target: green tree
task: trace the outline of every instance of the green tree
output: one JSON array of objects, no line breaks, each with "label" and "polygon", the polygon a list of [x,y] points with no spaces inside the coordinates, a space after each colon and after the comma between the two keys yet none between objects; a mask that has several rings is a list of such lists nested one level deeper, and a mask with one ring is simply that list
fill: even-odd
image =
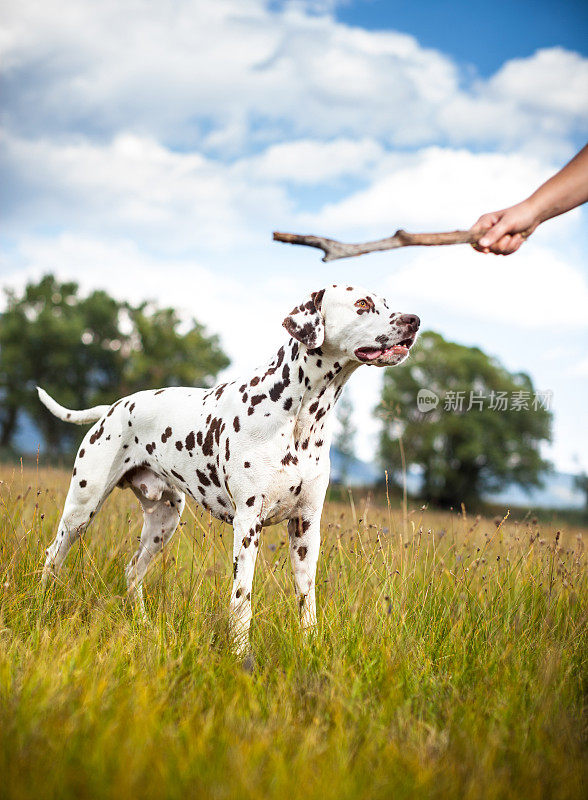
[{"label": "green tree", "polygon": [[[425,499],[441,505],[475,504],[483,491],[495,491],[512,481],[526,488],[540,484],[540,474],[550,466],[539,454],[542,441],[550,441],[551,415],[546,402],[536,395],[530,377],[522,373],[511,374],[496,360],[475,347],[467,347],[447,341],[436,332],[424,332],[409,361],[404,367],[386,371],[381,402],[376,412],[382,420],[380,451],[384,463],[397,471],[402,463],[398,439],[401,435],[407,464],[420,466],[423,472],[422,493]],[[429,406],[423,406],[421,389],[432,392]],[[420,390],[421,394],[421,411],[418,400]]]},{"label": "green tree", "polygon": [[35,384],[41,385],[69,407],[87,407],[107,400],[111,385],[118,385],[122,365],[121,344],[118,317],[120,304],[100,290],[85,298],[79,298],[77,284],[73,282],[60,283],[50,274],[36,284],[28,283],[22,295],[6,289],[6,307],[0,318],[0,445],[10,446],[21,411],[29,413],[42,431],[48,448],[54,452],[69,444],[75,435],[73,428],[59,422],[37,401]]},{"label": "green tree", "polygon": [[164,385],[210,386],[217,373],[229,363],[216,338],[206,336],[202,327],[195,321],[182,325],[176,311],[143,304],[137,307],[115,300],[102,290],[80,298],[76,282],[60,283],[53,275],[47,275],[38,283],[29,283],[22,294],[7,290],[5,311],[0,316],[0,445],[6,447],[11,444],[21,413],[26,412],[41,429],[48,449],[53,453],[70,448],[79,434],[77,429],[57,420],[38,401],[34,386],[41,385],[61,403],[69,407],[81,408],[112,401],[123,394]]},{"label": "green tree", "polygon": [[126,310],[132,330],[131,343],[123,368],[121,394],[127,394],[140,388],[151,388],[176,385],[211,386],[218,372],[229,365],[229,359],[222,350],[217,335],[205,335],[204,327],[193,319],[187,324],[182,322],[176,311],[171,308],[159,309],[151,303],[144,303],[135,308],[127,306]]},{"label": "green tree", "polygon": [[334,444],[341,455],[341,467],[340,480],[342,484],[346,483],[351,462],[355,455],[355,443],[356,429],[352,421],[353,413],[353,405],[347,393],[343,393],[336,407],[336,415],[340,426],[338,431],[334,438]]}]

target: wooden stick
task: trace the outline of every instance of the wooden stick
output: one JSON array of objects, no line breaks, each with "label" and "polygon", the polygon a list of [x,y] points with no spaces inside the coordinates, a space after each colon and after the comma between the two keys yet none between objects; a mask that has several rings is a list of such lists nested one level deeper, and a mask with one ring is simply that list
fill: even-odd
[{"label": "wooden stick", "polygon": [[459,230],[448,232],[426,233],[409,233],[403,230],[398,230],[393,236],[375,241],[363,243],[345,243],[319,236],[274,232],[272,237],[276,241],[319,248],[323,250],[325,254],[321,261],[326,262],[339,259],[353,257],[372,252],[394,249],[407,246],[434,246],[460,244],[473,244],[479,239],[480,232]]}]

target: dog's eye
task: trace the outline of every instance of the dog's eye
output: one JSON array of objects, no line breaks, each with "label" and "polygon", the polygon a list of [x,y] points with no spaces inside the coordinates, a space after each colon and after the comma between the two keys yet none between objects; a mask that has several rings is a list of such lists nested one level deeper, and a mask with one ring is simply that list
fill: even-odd
[{"label": "dog's eye", "polygon": [[368,308],[368,304],[366,300],[365,299],[361,299],[357,301],[356,300],[355,306],[359,308]]}]

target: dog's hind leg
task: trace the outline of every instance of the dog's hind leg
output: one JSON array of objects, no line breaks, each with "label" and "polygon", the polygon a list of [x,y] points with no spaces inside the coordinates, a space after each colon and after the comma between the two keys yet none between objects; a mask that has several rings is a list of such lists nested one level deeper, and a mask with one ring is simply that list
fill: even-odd
[{"label": "dog's hind leg", "polygon": [[42,579],[45,583],[50,576],[56,576],[75,540],[84,533],[88,525],[103,503],[115,484],[99,477],[92,477],[86,472],[88,478],[82,478],[74,472],[67,495],[62,515],[55,538],[46,551],[46,558],[42,574]]},{"label": "dog's hind leg", "polygon": [[125,572],[129,597],[136,603],[141,614],[145,616],[142,587],[144,577],[154,557],[159,554],[170,540],[178,525],[185,505],[185,495],[174,487],[165,484],[152,473],[150,479],[145,480],[145,476],[141,475],[140,482],[130,481],[132,490],[139,500],[144,514],[144,522],[140,537],[139,546],[126,568]]}]

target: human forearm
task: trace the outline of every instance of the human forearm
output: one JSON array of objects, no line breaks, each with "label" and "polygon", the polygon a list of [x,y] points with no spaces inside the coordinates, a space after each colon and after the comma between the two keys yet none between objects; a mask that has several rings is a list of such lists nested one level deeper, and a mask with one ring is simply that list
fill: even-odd
[{"label": "human forearm", "polygon": [[478,242],[474,247],[481,252],[507,255],[516,251],[530,234],[543,222],[588,201],[588,144],[565,166],[555,175],[543,184],[525,200],[511,207],[482,215],[473,226],[471,230],[479,234]]},{"label": "human forearm", "polygon": [[539,187],[526,201],[535,211],[538,224],[567,211],[588,201],[588,145],[586,145],[573,159],[556,174]]}]

